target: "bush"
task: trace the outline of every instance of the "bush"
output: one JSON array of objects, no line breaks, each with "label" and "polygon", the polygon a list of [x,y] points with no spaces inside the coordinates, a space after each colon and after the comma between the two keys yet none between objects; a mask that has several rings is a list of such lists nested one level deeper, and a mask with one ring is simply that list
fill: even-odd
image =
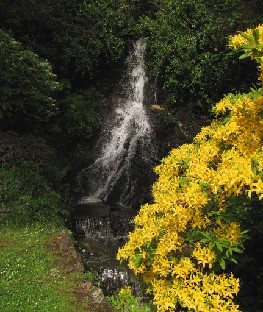
[{"label": "bush", "polygon": [[[135,230],[129,236],[129,241],[118,253],[118,259],[128,260],[129,267],[143,276],[153,294],[158,311],[173,311],[181,308],[193,311],[240,311],[234,299],[239,289],[239,280],[231,273],[224,272],[229,263],[237,263],[238,253],[243,252],[248,229],[243,226],[248,224],[247,219],[260,215],[253,211],[262,209],[263,187],[263,153],[262,146],[263,134],[262,125],[263,95],[262,88],[246,94],[228,95],[215,105],[214,111],[217,116],[210,126],[204,127],[191,144],[186,144],[172,151],[156,169],[160,179],[153,186],[154,203],[144,205],[135,219]],[[251,57],[259,63],[261,84],[263,80],[263,26],[232,37],[230,45],[236,48],[242,48],[246,57]]]},{"label": "bush", "polygon": [[55,222],[61,223],[66,215],[66,211],[62,208],[60,195],[50,188],[44,178],[40,175],[36,166],[31,162],[24,162],[18,167],[9,168],[2,166],[0,173],[0,206],[6,210],[10,211],[10,216],[3,221],[11,222],[14,224],[28,224],[30,223],[47,221],[57,223]]},{"label": "bush", "polygon": [[0,164],[3,164],[7,167],[18,167],[25,162],[33,162],[37,168],[40,174],[44,176],[49,184],[57,188],[61,188],[62,180],[67,173],[68,168],[62,164],[64,163],[60,161],[56,152],[53,148],[49,146],[43,138],[31,134],[25,135],[19,134],[12,131],[8,131],[6,132],[0,132]]},{"label": "bush", "polygon": [[51,117],[57,113],[57,109],[56,102],[54,98],[55,93],[59,88],[59,84],[56,80],[56,76],[52,72],[50,64],[46,61],[42,59],[34,53],[24,48],[20,43],[15,40],[6,32],[0,30],[0,107],[0,115],[1,129],[8,129],[18,127],[28,129],[35,129],[48,122]]},{"label": "bush", "polygon": [[154,311],[152,305],[148,303],[148,304],[140,302],[140,298],[133,296],[132,292],[131,287],[126,287],[124,288],[123,288],[119,291],[118,296],[114,296],[108,297],[108,299],[111,303],[114,308],[118,311],[125,312],[149,312]]},{"label": "bush", "polygon": [[3,133],[0,132],[0,203],[1,207],[11,211],[9,221],[11,220],[16,223],[30,223],[36,221],[50,221],[61,222],[67,214],[64,204],[68,195],[63,182],[68,169],[60,162],[57,154],[54,149],[48,146],[44,139],[31,135],[20,135],[14,132],[10,131]]},{"label": "bush", "polygon": [[94,133],[94,129],[96,129],[97,116],[97,112],[101,99],[101,95],[95,88],[91,88],[78,92],[72,93],[65,98],[62,102],[63,112],[60,122],[60,126],[63,131],[67,133],[67,139],[76,141],[90,139]]},{"label": "bush", "polygon": [[98,70],[101,74],[101,68],[105,68],[105,63],[114,63],[122,55],[124,47],[124,42],[122,33],[127,23],[127,17],[125,13],[125,1],[119,0],[109,1],[105,0],[72,2],[71,0],[44,0],[46,1],[34,0],[30,1],[24,0],[19,1],[14,1],[1,6],[0,15],[0,24],[7,29],[11,29],[19,40],[50,61],[55,65],[57,71],[61,78],[66,78],[79,83],[85,77],[86,79],[93,76]]},{"label": "bush", "polygon": [[163,1],[155,1],[157,8],[154,13],[154,17],[147,16],[140,19],[140,25],[147,37],[148,47],[147,64],[153,75],[158,75],[159,98],[170,108],[175,110],[179,106],[192,108],[206,112],[211,109],[213,103],[221,98],[223,94],[229,92],[235,88],[242,90],[240,82],[243,80],[245,86],[252,81],[251,76],[245,78],[241,76],[243,72],[233,56],[226,53],[227,36],[233,33],[241,25],[240,12],[240,5],[242,1],[238,0],[233,1],[225,0],[220,2],[205,0],[198,1],[192,0],[165,0]]}]

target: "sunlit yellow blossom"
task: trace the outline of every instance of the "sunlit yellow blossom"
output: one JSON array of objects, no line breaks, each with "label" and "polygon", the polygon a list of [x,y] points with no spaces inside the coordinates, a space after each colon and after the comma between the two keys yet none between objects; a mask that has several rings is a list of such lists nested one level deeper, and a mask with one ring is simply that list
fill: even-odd
[{"label": "sunlit yellow blossom", "polygon": [[[231,37],[230,40],[229,46],[238,49],[240,48],[245,44],[251,43],[246,37],[242,35],[242,33]],[[262,44],[263,42],[263,25],[260,25],[255,28],[256,29],[259,31],[259,44]],[[252,37],[253,31],[253,29],[248,29],[243,33],[249,37]]]},{"label": "sunlit yellow blossom", "polygon": [[215,253],[210,248],[201,246],[201,244],[199,243],[197,243],[195,248],[192,254],[196,259],[198,263],[198,264],[202,265],[203,269],[207,264],[209,268],[212,268],[212,266],[216,259]]},{"label": "sunlit yellow blossom", "polygon": [[195,266],[193,262],[192,262],[190,258],[184,257],[178,263],[174,263],[172,269],[172,276],[176,277],[177,278],[183,278],[183,279],[187,278],[193,273],[197,271]]},{"label": "sunlit yellow blossom", "polygon": [[[246,43],[247,43],[247,39],[243,36],[240,34],[238,34],[231,38],[231,41],[229,45],[230,46],[238,49],[239,48]],[[250,30],[245,33],[249,35],[253,34],[252,33],[252,30]]]},{"label": "sunlit yellow blossom", "polygon": [[[242,212],[243,206],[238,207],[234,200],[246,197],[260,200],[263,199],[263,101],[262,88],[245,95],[228,95],[216,104],[214,110],[216,117],[209,126],[203,128],[191,144],[185,144],[178,148],[172,150],[155,170],[159,177],[153,187],[153,203],[142,206],[134,221],[135,229],[129,236],[129,241],[118,251],[118,258],[127,261],[136,274],[141,274],[152,291],[158,312],[176,311],[182,307],[190,311],[201,312],[239,312],[239,307],[235,303],[234,298],[239,289],[239,280],[232,275],[214,273],[213,268],[228,261],[228,252],[234,258],[234,248],[243,249],[244,232],[234,215],[236,210]],[[231,38],[230,45],[236,49],[249,41],[246,36],[253,36],[253,30],[247,30],[244,37],[241,33]],[[263,50],[258,49],[256,57],[248,48],[246,52],[259,64],[261,81],[263,81]],[[259,48],[263,43],[263,25],[259,25],[257,29]]]}]

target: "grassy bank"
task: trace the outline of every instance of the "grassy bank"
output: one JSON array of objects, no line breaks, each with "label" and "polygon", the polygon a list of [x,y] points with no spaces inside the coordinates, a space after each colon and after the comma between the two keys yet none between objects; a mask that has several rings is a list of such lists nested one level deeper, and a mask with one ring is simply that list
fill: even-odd
[{"label": "grassy bank", "polygon": [[[81,265],[69,235],[65,229],[58,227],[37,224],[23,227],[15,227],[11,225],[2,225],[0,231],[0,250],[1,254],[0,263],[0,312],[6,312],[23,311],[27,312],[32,311],[104,311],[109,311],[109,306],[101,299],[96,301],[96,292],[93,286],[89,282],[85,282]],[[97,297],[101,295],[97,290]]]}]

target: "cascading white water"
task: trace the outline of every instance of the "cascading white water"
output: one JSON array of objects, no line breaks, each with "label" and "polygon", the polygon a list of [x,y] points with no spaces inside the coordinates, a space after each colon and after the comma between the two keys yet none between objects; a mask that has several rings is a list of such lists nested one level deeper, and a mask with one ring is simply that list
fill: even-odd
[{"label": "cascading white water", "polygon": [[120,91],[115,97],[114,108],[103,123],[102,134],[93,150],[98,154],[96,160],[87,168],[82,170],[77,178],[79,193],[83,196],[77,204],[74,219],[74,226],[80,237],[80,252],[87,261],[89,269],[98,274],[98,284],[109,294],[117,289],[128,285],[132,286],[139,296],[141,290],[138,282],[134,282],[127,268],[116,260],[117,249],[127,240],[127,233],[133,229],[130,221],[134,217],[136,210],[131,208],[137,195],[142,196],[144,188],[148,192],[147,186],[150,182],[150,175],[155,157],[153,138],[153,133],[146,110],[143,104],[145,84],[147,80],[144,65],[144,57],[146,46],[144,39],[139,39],[135,43],[126,63],[127,69],[119,87]]},{"label": "cascading white water", "polygon": [[119,182],[121,189],[118,202],[125,203],[125,201],[133,191],[135,187],[135,182],[132,176],[132,162],[137,154],[146,164],[151,158],[151,143],[152,131],[146,111],[143,105],[144,97],[144,89],[146,78],[144,59],[146,44],[144,39],[140,38],[134,45],[134,50],[129,56],[127,62],[127,71],[128,75],[127,84],[122,92],[122,96],[117,98],[116,103],[116,107],[110,120],[106,121],[106,127],[100,142],[102,147],[95,162],[88,168],[83,170],[88,180],[89,188],[86,195],[81,200],[82,203],[94,202],[100,200],[107,201],[110,194]]},{"label": "cascading white water", "polygon": [[88,237],[97,238],[103,238],[108,239],[112,237],[112,232],[110,224],[110,220],[109,217],[103,217],[105,218],[99,217],[80,216],[75,218],[75,227],[77,230],[81,230],[85,233],[85,237],[90,238]]}]

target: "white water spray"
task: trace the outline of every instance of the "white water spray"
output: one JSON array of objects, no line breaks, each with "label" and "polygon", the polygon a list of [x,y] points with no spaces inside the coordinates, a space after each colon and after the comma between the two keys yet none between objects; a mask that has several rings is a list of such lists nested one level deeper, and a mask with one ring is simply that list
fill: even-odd
[{"label": "white water spray", "polygon": [[146,111],[143,105],[144,97],[144,88],[146,80],[146,75],[144,66],[144,55],[146,47],[145,41],[141,37],[134,45],[134,50],[128,58],[127,62],[128,82],[122,93],[123,97],[117,99],[116,107],[112,117],[106,123],[106,130],[103,132],[109,134],[101,138],[102,142],[102,147],[95,162],[88,168],[84,169],[89,185],[89,189],[86,196],[81,199],[81,203],[98,201],[101,200],[106,201],[114,188],[117,184],[121,185],[121,193],[118,201],[123,204],[133,191],[136,186],[131,175],[132,168],[132,162],[137,154],[146,164],[151,157],[151,143],[152,131]]}]

